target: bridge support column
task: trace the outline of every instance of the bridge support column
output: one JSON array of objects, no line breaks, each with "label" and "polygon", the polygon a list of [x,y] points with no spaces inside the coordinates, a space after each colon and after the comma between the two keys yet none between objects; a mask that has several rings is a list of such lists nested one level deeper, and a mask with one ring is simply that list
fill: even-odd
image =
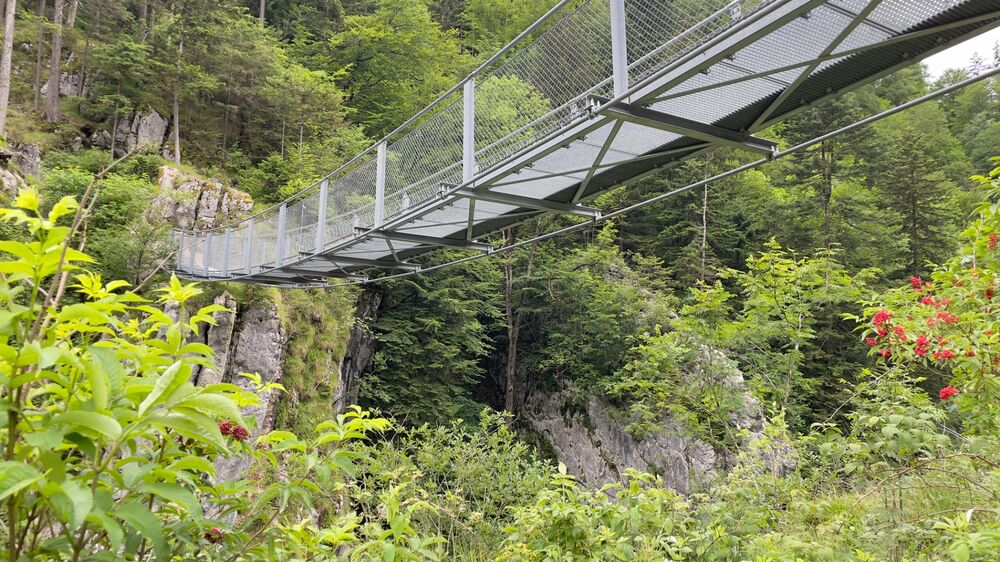
[{"label": "bridge support column", "polygon": [[376,167],[375,215],[374,220],[376,228],[381,226],[384,222],[384,210],[386,177],[387,151],[386,142],[382,142],[377,146]]},{"label": "bridge support column", "polygon": [[314,252],[319,252],[323,250],[325,243],[325,230],[327,214],[328,194],[329,183],[327,179],[321,181],[319,197],[319,205],[317,219],[317,228],[315,236],[314,248]]},{"label": "bridge support column", "polygon": [[624,0],[610,0],[611,35],[612,47],[613,82],[615,98],[628,90],[628,65],[626,43],[626,24]]},{"label": "bridge support column", "polygon": [[286,225],[287,205],[283,203],[279,208],[276,242],[275,259],[276,266],[281,266],[285,256],[286,236]]}]

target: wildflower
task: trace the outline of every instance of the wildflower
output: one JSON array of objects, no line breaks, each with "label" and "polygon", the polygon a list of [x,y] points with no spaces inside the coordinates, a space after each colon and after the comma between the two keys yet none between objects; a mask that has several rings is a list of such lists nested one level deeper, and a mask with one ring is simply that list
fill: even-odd
[{"label": "wildflower", "polygon": [[877,312],[873,317],[873,324],[878,326],[887,322],[891,318],[891,314],[888,310],[882,309]]},{"label": "wildflower", "polygon": [[991,301],[993,297],[995,293],[994,293],[993,289],[986,289],[985,294],[986,299]]},{"label": "wildflower", "polygon": [[921,278],[916,276],[911,276],[910,282],[912,286],[915,290],[919,292],[922,288],[923,282]]},{"label": "wildflower", "polygon": [[966,352],[966,356],[969,357],[974,357],[976,354],[974,350],[972,349],[968,349]]},{"label": "wildflower", "polygon": [[888,331],[885,327],[880,326],[877,330],[879,337],[884,337],[888,335]]},{"label": "wildflower", "polygon": [[1000,241],[1000,234],[995,233],[991,233],[989,236],[987,245],[989,250],[995,250],[998,245],[998,241]]},{"label": "wildflower", "polygon": [[919,335],[916,340],[916,342],[915,342],[917,346],[926,346],[930,344],[930,340],[924,335]]},{"label": "wildflower", "polygon": [[891,350],[887,348],[883,348],[878,351],[879,355],[883,357],[883,358],[887,358],[891,357]]},{"label": "wildflower", "polygon": [[246,428],[227,420],[219,423],[219,429],[223,436],[229,436],[238,441],[243,441],[249,437],[249,433]]},{"label": "wildflower", "polygon": [[922,357],[926,356],[927,352],[927,347],[923,345],[919,345],[915,347],[914,351],[918,356]]},{"label": "wildflower", "polygon": [[901,326],[895,326],[894,328],[894,332],[898,338],[899,337],[902,341],[907,341],[907,337],[905,333],[905,329]]},{"label": "wildflower", "polygon": [[949,360],[955,357],[955,353],[950,350],[945,349],[936,352],[931,356],[934,360],[939,362]]},{"label": "wildflower", "polygon": [[223,531],[217,527],[214,527],[204,533],[204,538],[209,542],[213,544],[219,544],[223,542],[225,535],[224,531]]},{"label": "wildflower", "polygon": [[959,322],[959,318],[956,314],[947,312],[940,312],[937,317],[944,322],[950,324],[954,324]]},{"label": "wildflower", "polygon": [[871,337],[865,338],[865,342],[871,347],[875,347],[878,343],[876,339]]},{"label": "wildflower", "polygon": [[936,306],[936,302],[934,298],[930,296],[925,296],[921,298],[921,300],[922,304],[932,306]]},{"label": "wildflower", "polygon": [[960,393],[958,389],[950,385],[949,385],[939,390],[939,396],[941,400],[946,400]]}]

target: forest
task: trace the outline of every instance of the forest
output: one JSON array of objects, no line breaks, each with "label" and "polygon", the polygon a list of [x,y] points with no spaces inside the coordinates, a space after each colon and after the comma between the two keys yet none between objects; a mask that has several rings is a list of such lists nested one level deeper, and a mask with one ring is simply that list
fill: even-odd
[{"label": "forest", "polygon": [[[324,289],[285,289],[223,282],[191,283],[173,275],[174,229],[217,228],[291,196],[364,150],[452,87],[556,4],[548,0],[4,0],[0,80],[0,554],[6,561],[638,561],[1000,561],[1000,77],[989,78],[794,154],[577,231],[420,275]],[[1000,66],[1000,44],[936,77],[922,64],[911,65],[766,129],[760,135],[789,147]],[[591,203],[617,210],[752,161],[754,155],[724,147],[616,188]],[[580,222],[574,217],[546,215],[489,237],[499,248]],[[425,257],[429,266],[466,256],[466,250],[448,248]]]}]

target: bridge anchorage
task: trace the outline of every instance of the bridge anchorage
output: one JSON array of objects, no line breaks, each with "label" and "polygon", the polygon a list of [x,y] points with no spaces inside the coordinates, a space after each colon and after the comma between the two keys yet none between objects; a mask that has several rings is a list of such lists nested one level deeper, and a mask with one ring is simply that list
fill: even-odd
[{"label": "bridge anchorage", "polygon": [[[762,155],[761,159],[705,181],[713,181],[808,147],[811,142],[784,150],[755,134],[804,109],[845,93],[1000,25],[997,0],[708,0],[685,4],[663,0],[563,0],[466,78],[370,148],[295,196],[237,223],[212,230],[177,232],[176,273],[188,279],[309,287],[369,282],[368,272],[396,277],[431,270],[418,262],[423,255],[441,248],[466,248],[481,256],[498,250],[481,241],[486,236],[546,213],[574,215],[593,223],[631,210],[599,210],[586,203],[616,186],[726,145]],[[641,203],[646,204],[705,183],[701,181]],[[859,126],[906,108],[908,104],[859,122]],[[925,96],[923,102],[963,84]],[[966,82],[998,74],[992,70]]]}]

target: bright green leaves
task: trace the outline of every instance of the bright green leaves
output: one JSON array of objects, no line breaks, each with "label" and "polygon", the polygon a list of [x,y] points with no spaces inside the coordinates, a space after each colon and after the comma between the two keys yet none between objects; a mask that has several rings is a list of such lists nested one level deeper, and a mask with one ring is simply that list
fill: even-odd
[{"label": "bright green leaves", "polygon": [[0,462],[0,500],[3,500],[41,481],[44,477],[38,469],[31,465],[16,461]]},{"label": "bright green leaves", "polygon": [[116,419],[100,413],[77,410],[61,413],[53,417],[52,422],[70,432],[74,432],[96,439],[105,438],[111,441],[117,441],[122,436],[122,426]]}]

